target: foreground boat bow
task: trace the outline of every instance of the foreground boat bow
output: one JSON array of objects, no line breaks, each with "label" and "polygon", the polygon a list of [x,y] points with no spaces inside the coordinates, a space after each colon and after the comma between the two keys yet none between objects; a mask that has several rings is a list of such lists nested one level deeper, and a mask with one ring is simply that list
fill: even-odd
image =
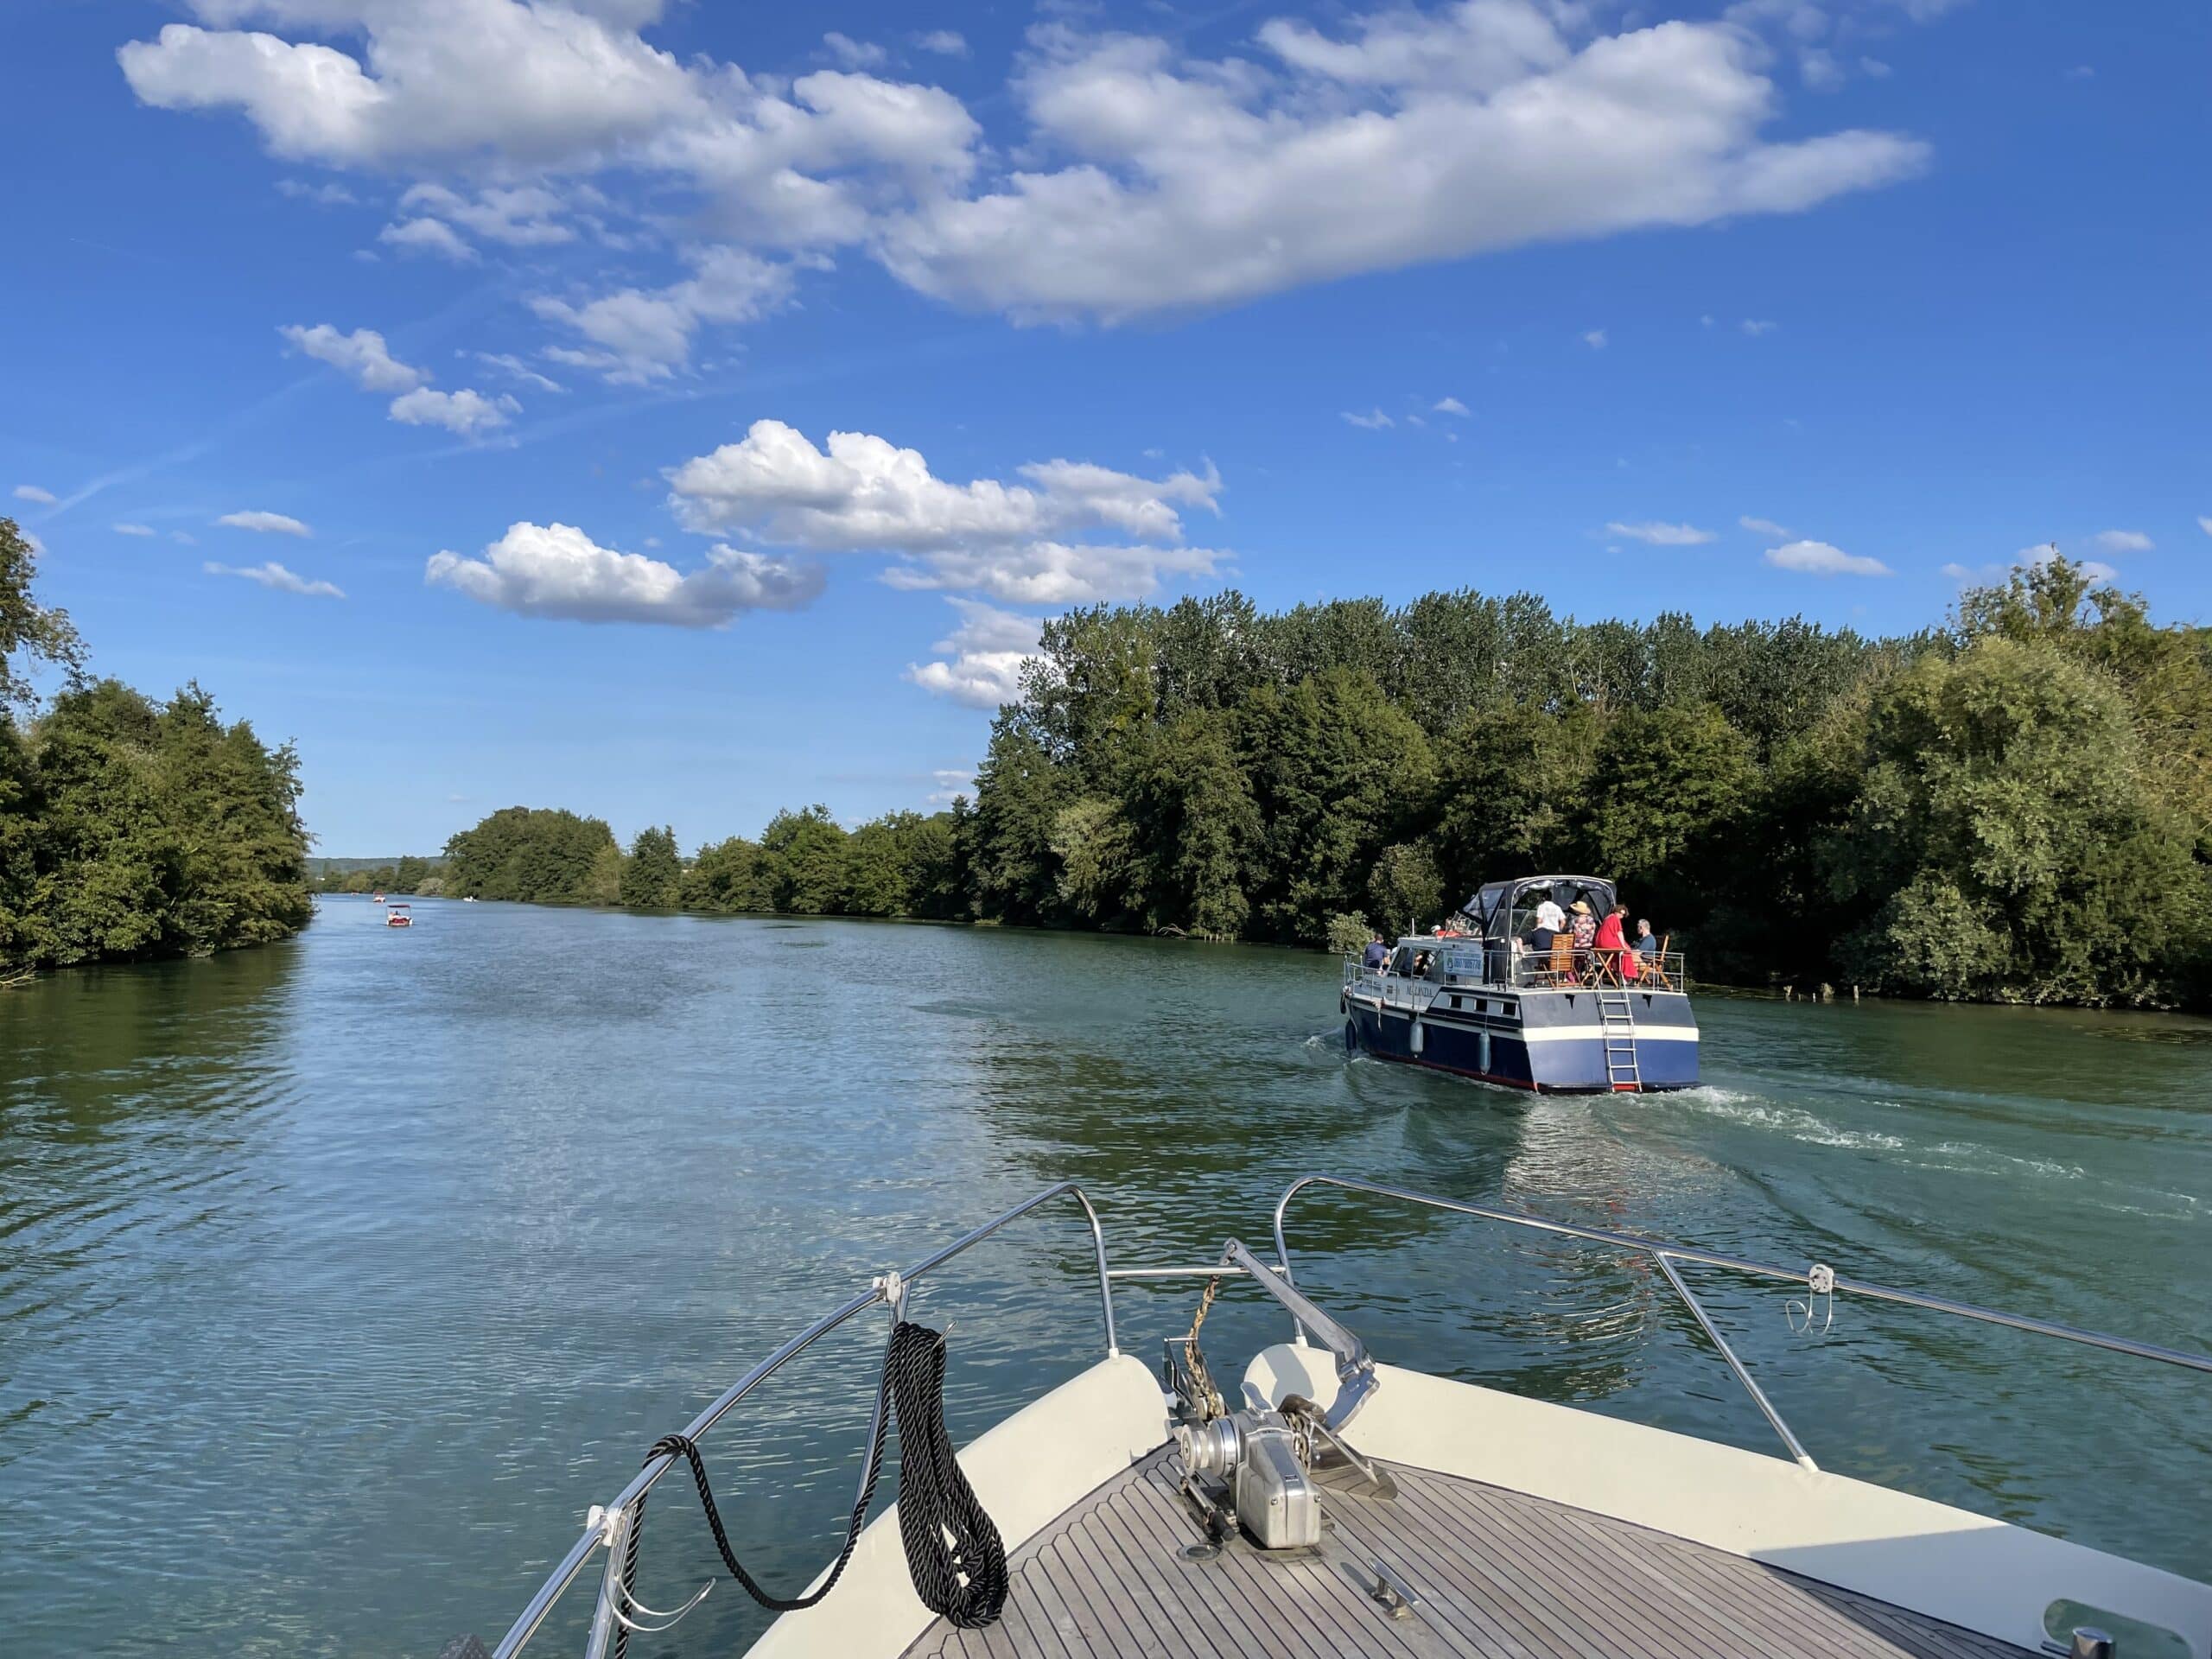
[{"label": "foreground boat bow", "polygon": [[[1101,1361],[995,1426],[959,1454],[957,1465],[1003,1543],[1004,1594],[987,1630],[938,1615],[918,1592],[895,1510],[868,1523],[828,1593],[775,1621],[751,1650],[757,1659],[838,1659],[1172,1651],[1186,1656],[1774,1656],[1777,1659],[1994,1659],[2045,1651],[2105,1659],[2212,1659],[2212,1586],[1819,1467],[1675,1269],[1684,1262],[1793,1284],[1808,1298],[1875,1299],[2212,1374],[2207,1357],[1862,1281],[1817,1264],[1802,1271],[1347,1179],[1313,1175],[1291,1185],[1274,1211],[1275,1261],[1266,1263],[1233,1239],[1207,1264],[1110,1268],[1095,1211],[1071,1182],[1049,1188],[902,1274],[887,1274],[776,1351],[696,1419],[684,1438],[703,1435],[760,1382],[831,1329],[878,1305],[900,1317],[911,1283],[1056,1197],[1079,1202],[1090,1224],[1107,1340]],[[1314,1188],[1553,1233],[1653,1261],[1775,1429],[1787,1456],[1770,1456],[1376,1362],[1359,1335],[1295,1284],[1287,1217],[1299,1195]],[[595,1659],[639,1624],[623,1612],[626,1524],[674,1455],[655,1459],[603,1510],[499,1645],[498,1659],[520,1652],[566,1586],[606,1552],[589,1650]],[[1292,1338],[1255,1355],[1232,1392],[1216,1385],[1200,1342],[1216,1291],[1243,1284],[1263,1290],[1291,1314]],[[1191,1330],[1166,1341],[1168,1386],[1116,1344],[1112,1286],[1131,1279],[1205,1282]]]}]

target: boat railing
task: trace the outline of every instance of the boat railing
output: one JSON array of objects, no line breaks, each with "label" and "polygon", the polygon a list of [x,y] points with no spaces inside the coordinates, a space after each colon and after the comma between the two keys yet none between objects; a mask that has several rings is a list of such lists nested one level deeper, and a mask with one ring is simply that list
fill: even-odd
[{"label": "boat railing", "polygon": [[1386,1007],[1418,1006],[1427,999],[1416,996],[1413,988],[1547,989],[1622,988],[1632,990],[1688,992],[1690,984],[1685,954],[1679,950],[1637,955],[1637,976],[1632,980],[1594,948],[1580,954],[1580,962],[1563,970],[1554,968],[1548,954],[1510,950],[1502,944],[1466,938],[1445,938],[1439,943],[1445,954],[1439,978],[1367,969],[1358,955],[1346,955],[1341,967],[1345,988],[1361,988],[1382,998]]},{"label": "boat railing", "polygon": [[[1640,1254],[1654,1262],[1794,1459],[1806,1470],[1818,1471],[1815,1461],[1714,1323],[1677,1268],[1681,1262],[1794,1284],[1803,1291],[1808,1322],[1823,1297],[1832,1317],[1834,1296],[1849,1295],[1905,1306],[2212,1374],[2212,1357],[1844,1276],[1822,1263],[1797,1270],[1638,1235],[1586,1227],[1357,1179],[1316,1173],[1300,1177],[1287,1189],[1274,1209],[1274,1232],[1277,1257],[1274,1270],[1294,1282],[1286,1236],[1286,1214],[1294,1198],[1310,1186],[1325,1186],[1501,1223]],[[1294,1318],[1294,1338],[1303,1344],[1306,1333]]]},{"label": "boat railing", "polygon": [[[777,1348],[697,1414],[683,1432],[683,1439],[694,1441],[714,1427],[756,1387],[820,1339],[871,1307],[886,1305],[899,1318],[906,1287],[1031,1211],[1061,1196],[1072,1197],[1084,1211],[1093,1244],[1108,1358],[1119,1352],[1106,1248],[1096,1211],[1077,1182],[1063,1179],[906,1268],[876,1276],[871,1285]],[[610,1573],[619,1564],[633,1507],[680,1460],[675,1452],[652,1456],[609,1504],[594,1506],[583,1534],[562,1559],[493,1650],[493,1659],[509,1659],[524,1649],[561,1597],[601,1548],[608,1549]],[[602,1589],[600,1628],[604,1628],[608,1592]],[[595,1628],[594,1652],[605,1645]]]}]

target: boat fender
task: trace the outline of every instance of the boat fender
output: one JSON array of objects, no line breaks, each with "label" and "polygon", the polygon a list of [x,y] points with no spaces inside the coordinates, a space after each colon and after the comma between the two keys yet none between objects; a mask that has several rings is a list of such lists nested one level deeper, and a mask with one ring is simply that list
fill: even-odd
[{"label": "boat fender", "polygon": [[1425,1028],[1416,1014],[1410,1017],[1408,1041],[1410,1053],[1418,1056],[1424,1052]]}]

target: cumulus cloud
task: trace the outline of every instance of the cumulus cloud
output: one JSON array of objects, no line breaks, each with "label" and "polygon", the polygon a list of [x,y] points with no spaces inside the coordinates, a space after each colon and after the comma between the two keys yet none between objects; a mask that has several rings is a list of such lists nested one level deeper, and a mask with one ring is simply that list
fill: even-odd
[{"label": "cumulus cloud", "polygon": [[1925,166],[1925,146],[1895,133],[1850,130],[1782,143],[1761,136],[1780,112],[1758,41],[1727,24],[1675,22],[1613,35],[1586,31],[1580,14],[1524,0],[1477,0],[1421,13],[1395,7],[1354,16],[1341,35],[1278,18],[1258,35],[1273,63],[1186,61],[1166,40],[1042,28],[1016,86],[1033,131],[1025,156],[1053,155],[1058,166],[1017,168],[981,194],[935,197],[891,219],[880,236],[880,255],[897,276],[926,294],[1030,317],[1124,318],[1154,311],[1234,302],[1300,284],[1542,242],[1807,208],[1840,194],[1892,182]]},{"label": "cumulus cloud", "polygon": [[15,498],[20,500],[40,505],[51,505],[58,499],[54,493],[36,485],[22,484],[15,486],[13,493]]},{"label": "cumulus cloud", "polygon": [[1601,327],[1586,332],[1581,337],[1584,343],[1593,350],[1603,350],[1608,343],[1608,337],[1605,330]]},{"label": "cumulus cloud", "polygon": [[111,529],[114,533],[133,537],[150,537],[156,535],[154,529],[143,524],[129,522],[119,522],[112,524]]},{"label": "cumulus cloud", "polygon": [[430,373],[393,358],[381,333],[364,327],[344,334],[327,323],[313,326],[287,325],[278,331],[295,350],[342,370],[365,391],[399,393],[388,405],[388,418],[403,424],[436,426],[471,438],[505,425],[521,405],[509,395],[489,397],[474,390],[440,391],[429,388]]},{"label": "cumulus cloud", "polygon": [[1746,318],[1741,322],[1740,328],[1745,334],[1755,338],[1763,336],[1776,331],[1781,325],[1772,321]]},{"label": "cumulus cloud", "polygon": [[215,522],[220,525],[260,533],[281,534],[304,538],[312,536],[311,527],[296,518],[268,511],[238,511],[221,516]]},{"label": "cumulus cloud", "polygon": [[1372,430],[1389,429],[1395,425],[1392,417],[1376,407],[1365,413],[1347,410],[1341,412],[1340,418],[1352,426]]},{"label": "cumulus cloud", "polygon": [[503,394],[493,398],[468,388],[449,392],[423,386],[393,399],[389,410],[390,419],[406,424],[437,426],[469,438],[508,424],[510,416],[521,407],[513,397]]},{"label": "cumulus cloud", "polygon": [[1446,396],[1432,405],[1432,411],[1463,417],[1470,416],[1471,413],[1469,407],[1455,397]]},{"label": "cumulus cloud", "polygon": [[397,360],[391,353],[384,336],[377,331],[363,328],[342,334],[327,322],[309,327],[289,324],[277,330],[296,352],[336,367],[349,375],[362,390],[373,392],[404,392],[424,384],[429,377],[423,372]]},{"label": "cumulus cloud", "polygon": [[787,302],[792,289],[791,268],[741,250],[718,247],[697,255],[691,276],[658,290],[626,288],[579,303],[541,295],[530,302],[539,316],[581,334],[589,346],[558,348],[549,353],[554,359],[598,372],[610,383],[636,385],[671,377],[690,361],[694,339],[702,324],[748,322]]},{"label": "cumulus cloud", "polygon": [[2196,520],[2201,529],[2209,536],[2212,536],[2212,515],[2200,515]]},{"label": "cumulus cloud", "polygon": [[1741,529],[1783,542],[1791,539],[1791,533],[1787,528],[1770,519],[1746,515],[1739,517],[1738,522]]},{"label": "cumulus cloud", "polygon": [[274,590],[303,596],[345,599],[344,592],[330,582],[303,577],[273,560],[257,566],[238,567],[212,562],[202,564],[205,574],[242,578]]},{"label": "cumulus cloud", "polygon": [[510,246],[530,247],[564,244],[575,240],[575,232],[559,218],[565,209],[560,198],[543,186],[487,187],[469,196],[431,181],[412,186],[401,198],[400,207],[416,214],[417,220],[463,228],[479,238]]},{"label": "cumulus cloud", "polygon": [[1765,561],[1779,569],[1822,576],[1840,575],[1880,576],[1891,574],[1888,566],[1871,556],[1851,555],[1831,544],[1812,540],[1797,540],[1765,551]]},{"label": "cumulus cloud", "polygon": [[[149,106],[239,114],[280,158],[417,179],[385,235],[399,246],[465,258],[486,244],[532,247],[575,238],[593,176],[685,194],[685,226],[704,251],[807,257],[859,248],[918,292],[1020,319],[1104,321],[1230,304],[1304,284],[1541,243],[1796,211],[1910,176],[1926,166],[1926,145],[1899,133],[1850,129],[1777,138],[1783,111],[1763,41],[1734,22],[1678,22],[1611,32],[1600,10],[1534,0],[1461,0],[1426,10],[1382,4],[1327,28],[1281,17],[1262,26],[1253,57],[1204,61],[1167,40],[1047,22],[1033,29],[1011,88],[1019,115],[1008,143],[986,147],[976,117],[943,88],[884,78],[881,47],[836,34],[825,41],[842,66],[787,79],[659,50],[638,32],[662,14],[657,0],[179,0],[191,15],[118,54],[128,85]],[[696,327],[772,309],[712,281],[690,297],[638,279],[611,295],[559,297],[550,320],[587,335],[569,352],[601,372],[649,380],[681,366]],[[595,338],[593,331],[631,333],[598,299],[661,302],[643,324],[652,351]],[[944,29],[907,36],[923,52],[964,56],[965,39]],[[499,181],[464,192],[437,178]]]},{"label": "cumulus cloud", "polygon": [[1662,521],[1645,521],[1632,523],[1612,521],[1605,525],[1607,533],[1659,546],[1684,546],[1707,543],[1716,539],[1715,533],[1686,523],[1672,524]]},{"label": "cumulus cloud", "polygon": [[906,677],[923,689],[972,707],[993,709],[1020,698],[1023,671],[1038,657],[1042,620],[1014,613],[972,600],[956,598],[948,601],[960,615],[961,623],[933,648],[946,658],[907,667]]},{"label": "cumulus cloud", "polygon": [[429,218],[416,218],[387,225],[379,233],[378,241],[404,252],[433,254],[461,264],[475,262],[479,257],[474,248],[443,221]]},{"label": "cumulus cloud", "polygon": [[334,207],[356,205],[357,199],[351,191],[342,185],[328,181],[315,183],[287,178],[278,180],[276,187],[280,194],[290,199],[305,200],[318,206]]},{"label": "cumulus cloud", "polygon": [[884,48],[878,44],[858,41],[840,32],[831,31],[823,36],[824,47],[848,69],[857,69],[880,66],[888,55]]},{"label": "cumulus cloud", "polygon": [[519,615],[594,622],[635,622],[694,628],[721,628],[746,611],[798,609],[819,595],[823,580],[819,565],[782,560],[720,543],[709,550],[705,565],[687,574],[663,561],[601,546],[575,526],[517,522],[478,559],[442,550],[427,561],[425,580]]},{"label": "cumulus cloud", "polygon": [[975,772],[970,769],[939,768],[932,771],[931,779],[936,786],[926,798],[930,804],[949,807],[956,798],[973,793]]},{"label": "cumulus cloud", "polygon": [[[1223,556],[1213,550],[1181,545],[1185,508],[1217,512],[1220,480],[1212,469],[1151,480],[1090,463],[1055,460],[1021,466],[1018,484],[986,479],[959,485],[935,477],[921,453],[865,433],[831,432],[823,450],[785,423],[755,421],[745,438],[670,470],[671,506],[686,527],[705,532],[732,531],[772,543],[817,551],[880,551],[906,556],[885,578],[899,588],[969,589],[1014,603],[1061,604],[1138,598],[1153,593],[1165,575],[1211,574]],[[1086,532],[1109,532],[1135,541],[1109,544],[1074,538]]]},{"label": "cumulus cloud", "polygon": [[2105,551],[2112,553],[2129,553],[2152,550],[2155,544],[2152,537],[2140,531],[2110,529],[2098,533],[2094,538],[2096,544]]}]

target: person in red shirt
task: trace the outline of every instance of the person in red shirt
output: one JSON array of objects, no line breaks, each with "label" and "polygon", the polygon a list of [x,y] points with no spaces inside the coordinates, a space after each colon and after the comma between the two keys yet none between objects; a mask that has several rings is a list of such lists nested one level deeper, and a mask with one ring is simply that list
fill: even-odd
[{"label": "person in red shirt", "polygon": [[1599,952],[1602,972],[1624,983],[1634,982],[1641,969],[1634,951],[1629,948],[1624,935],[1624,921],[1628,913],[1626,906],[1616,902],[1597,929],[1593,944]]}]

